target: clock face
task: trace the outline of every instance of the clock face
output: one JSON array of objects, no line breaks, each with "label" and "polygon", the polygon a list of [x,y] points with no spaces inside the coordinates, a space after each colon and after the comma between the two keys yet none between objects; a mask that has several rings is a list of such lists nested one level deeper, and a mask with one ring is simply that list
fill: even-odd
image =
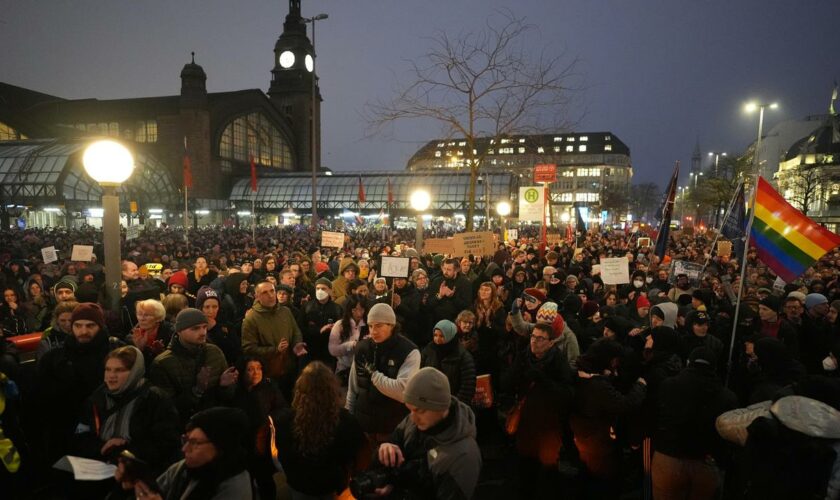
[{"label": "clock face", "polygon": [[279,62],[281,67],[285,68],[289,68],[293,66],[295,62],[295,56],[293,52],[287,50],[282,52],[279,57]]},{"label": "clock face", "polygon": [[314,61],[311,55],[307,54],[305,57],[305,66],[307,70],[307,71],[312,72],[314,69]]}]

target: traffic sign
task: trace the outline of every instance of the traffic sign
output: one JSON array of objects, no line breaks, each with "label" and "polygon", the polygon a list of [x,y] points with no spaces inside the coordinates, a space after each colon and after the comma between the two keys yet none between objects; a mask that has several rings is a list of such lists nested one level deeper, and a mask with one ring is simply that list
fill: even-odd
[{"label": "traffic sign", "polygon": [[552,183],[556,181],[556,164],[537,164],[534,168],[534,183]]}]

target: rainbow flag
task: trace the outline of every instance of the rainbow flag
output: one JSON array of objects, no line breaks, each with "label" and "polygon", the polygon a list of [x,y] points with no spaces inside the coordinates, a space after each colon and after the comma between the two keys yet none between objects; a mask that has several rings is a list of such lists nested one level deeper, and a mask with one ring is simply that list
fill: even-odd
[{"label": "rainbow flag", "polygon": [[786,282],[791,282],[804,273],[811,265],[840,244],[840,236],[829,231],[806,216],[792,206],[764,179],[759,177],[754,207],[754,218],[750,233],[750,245],[757,249],[758,257]]}]

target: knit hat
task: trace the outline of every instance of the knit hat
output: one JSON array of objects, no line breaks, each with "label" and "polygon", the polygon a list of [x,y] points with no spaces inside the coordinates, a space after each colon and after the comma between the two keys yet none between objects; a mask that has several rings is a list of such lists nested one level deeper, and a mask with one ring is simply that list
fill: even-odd
[{"label": "knit hat", "polygon": [[524,290],[524,294],[536,298],[540,302],[546,302],[547,297],[544,291],[540,289],[534,288],[528,288]]},{"label": "knit hat", "polygon": [[288,285],[284,284],[280,283],[282,284],[278,284],[276,288],[277,292],[283,291],[291,295],[294,293],[294,288]]},{"label": "knit hat", "polygon": [[435,267],[440,267],[444,259],[444,257],[442,254],[438,254],[433,257],[433,263]]},{"label": "knit hat", "polygon": [[792,291],[786,296],[797,298],[799,301],[804,303],[806,299],[806,295],[804,293],[797,291]]},{"label": "knit hat", "polygon": [[644,295],[639,295],[639,296],[636,301],[636,307],[637,309],[646,307],[650,308],[651,306],[650,302],[646,296]]},{"label": "knit hat", "polygon": [[546,302],[541,306],[537,312],[536,317],[536,323],[551,324],[555,321],[554,320],[558,314],[558,307],[556,303],[550,302]]},{"label": "knit hat", "polygon": [[551,324],[552,328],[552,332],[550,337],[552,340],[557,338],[561,336],[565,328],[565,321],[562,315],[558,313]]},{"label": "knit hat", "polygon": [[195,303],[196,309],[201,310],[205,301],[208,299],[215,299],[221,307],[221,301],[216,291],[212,288],[208,286],[202,286],[198,291],[196,295],[196,301]]},{"label": "knit hat", "polygon": [[315,264],[314,269],[316,274],[320,274],[321,273],[329,270],[329,265],[324,262],[320,261],[316,263]]},{"label": "knit hat", "polygon": [[444,337],[445,343],[449,343],[453,339],[455,338],[457,331],[456,325],[451,321],[445,319],[436,323],[433,330],[440,330]]},{"label": "knit hat", "polygon": [[689,356],[689,366],[699,367],[700,366],[705,366],[712,370],[716,369],[717,360],[712,350],[706,347],[701,346],[692,350]]},{"label": "knit hat", "polygon": [[760,300],[760,304],[776,312],[780,311],[781,303],[781,299],[774,295],[767,295],[764,299]]},{"label": "knit hat", "polygon": [[181,287],[186,288],[188,285],[188,279],[186,274],[180,271],[172,274],[167,281],[167,288],[171,287],[174,284],[180,285]]},{"label": "knit hat", "polygon": [[811,293],[806,296],[805,301],[805,305],[806,311],[818,305],[828,303],[827,299],[824,295],[817,293]]},{"label": "knit hat", "polygon": [[57,290],[62,289],[69,289],[75,293],[77,286],[73,281],[69,280],[62,279],[55,284],[52,289],[54,295],[56,295]]},{"label": "knit hat", "polygon": [[330,290],[333,287],[332,282],[328,279],[324,277],[323,277],[316,280],[315,285],[323,285],[329,288]]},{"label": "knit hat", "polygon": [[709,324],[709,319],[708,314],[704,311],[695,310],[688,314],[686,318],[686,323],[688,326],[692,326],[695,324]]},{"label": "knit hat", "polygon": [[246,431],[249,427],[249,422],[245,413],[238,408],[220,407],[213,407],[194,414],[187,425],[187,431],[197,428],[201,429],[207,437],[220,452],[220,455],[226,463],[233,464],[239,462],[244,462],[247,458],[247,452],[249,444],[249,437]]},{"label": "knit hat", "polygon": [[72,311],[71,322],[73,323],[79,320],[87,320],[96,323],[100,329],[104,329],[105,325],[105,320],[103,311],[99,304],[90,302],[84,302],[86,303],[81,303]]},{"label": "knit hat", "polygon": [[589,318],[599,311],[600,308],[598,303],[594,301],[587,301],[582,307],[580,313],[581,317],[585,318]]},{"label": "knit hat", "polygon": [[404,390],[403,394],[405,403],[410,404],[421,409],[433,411],[444,411],[448,409],[451,403],[451,394],[449,382],[446,376],[440,371],[432,367],[424,367],[415,373],[409,380]]},{"label": "knit hat", "polygon": [[383,303],[377,303],[368,311],[367,324],[376,323],[382,323],[394,325],[396,324],[396,317],[394,312],[390,305]]},{"label": "knit hat", "polygon": [[197,309],[193,308],[185,308],[178,313],[175,323],[175,331],[180,332],[189,328],[202,324],[207,324],[208,321],[204,313]]}]

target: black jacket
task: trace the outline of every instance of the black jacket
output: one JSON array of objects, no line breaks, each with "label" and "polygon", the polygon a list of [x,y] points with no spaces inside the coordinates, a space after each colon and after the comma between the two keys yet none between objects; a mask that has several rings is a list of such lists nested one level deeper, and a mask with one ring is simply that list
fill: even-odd
[{"label": "black jacket", "polygon": [[451,394],[469,406],[472,402],[476,387],[476,373],[474,361],[471,354],[463,347],[457,339],[452,339],[449,343],[441,345],[430,343],[421,351],[421,367],[431,366],[439,370],[446,375],[449,382]]},{"label": "black jacket", "polygon": [[307,345],[307,350],[312,359],[324,362],[329,366],[335,367],[335,359],[328,353],[328,346],[330,330],[322,333],[321,328],[329,323],[334,323],[342,318],[343,314],[342,308],[331,299],[322,304],[319,300],[311,300],[307,302],[304,311],[306,327],[303,331],[303,335],[304,341]]},{"label": "black jacket", "polygon": [[[472,292],[472,286],[468,279],[461,274],[457,274],[455,278],[449,279],[444,278],[442,275],[433,281],[430,286],[428,302],[433,308],[433,324],[443,319],[453,321],[461,311],[470,308],[473,295]],[[439,291],[441,286],[444,282],[455,291],[452,296],[445,297],[439,297]]]}]

